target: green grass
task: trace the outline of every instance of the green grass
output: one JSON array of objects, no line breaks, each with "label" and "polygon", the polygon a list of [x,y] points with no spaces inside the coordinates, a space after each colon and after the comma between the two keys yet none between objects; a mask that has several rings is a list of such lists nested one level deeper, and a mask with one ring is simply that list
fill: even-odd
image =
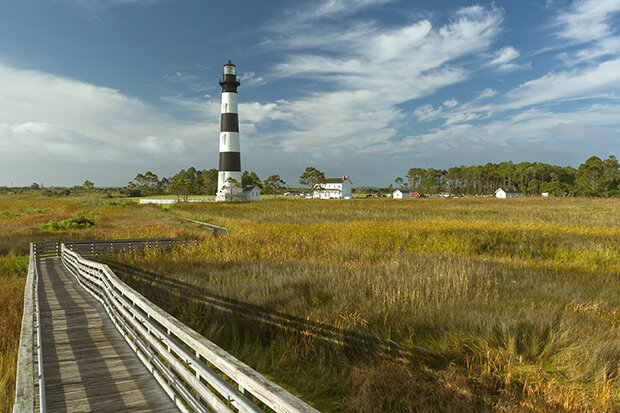
[{"label": "green grass", "polygon": [[94,225],[94,221],[82,215],[79,215],[75,217],[59,221],[51,221],[45,224],[42,224],[38,227],[42,230],[47,231],[72,230],[70,229],[86,228],[90,227]]}]

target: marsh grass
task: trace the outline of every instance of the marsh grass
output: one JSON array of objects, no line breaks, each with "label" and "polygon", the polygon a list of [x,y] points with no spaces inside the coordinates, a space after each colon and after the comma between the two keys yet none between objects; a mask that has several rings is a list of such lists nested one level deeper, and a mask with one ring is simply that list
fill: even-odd
[{"label": "marsh grass", "polygon": [[161,306],[259,370],[325,411],[381,411],[582,410],[613,411],[619,408],[620,320],[617,304],[620,300],[620,234],[618,200],[519,200],[502,204],[492,199],[468,200],[374,201],[272,201],[257,203],[174,205],[171,212],[231,228],[228,237],[205,238],[199,246],[162,253],[121,257],[113,262],[118,273]]},{"label": "marsh grass", "polygon": [[21,326],[21,319],[23,307],[23,291],[28,263],[28,257],[7,256],[9,257],[0,257],[0,411],[10,411],[14,400],[15,372],[15,365],[17,361],[18,345]]},{"label": "marsh grass", "polygon": [[[119,276],[166,310],[259,371],[323,411],[606,411],[619,410],[620,324],[620,201],[612,199],[456,199],[323,201],[274,199],[260,202],[175,204],[168,209],[113,200],[108,203],[31,196],[14,199],[0,196],[0,257],[26,257],[32,240],[180,236],[200,239],[199,245],[171,251],[103,258],[112,265]],[[72,218],[83,212],[97,223],[89,228],[42,232],[40,224]],[[230,228],[229,236],[214,238],[204,228],[183,222],[176,217],[192,218]],[[9,265],[11,274],[25,274],[25,262]],[[22,291],[15,291],[12,307],[21,308]]]}]

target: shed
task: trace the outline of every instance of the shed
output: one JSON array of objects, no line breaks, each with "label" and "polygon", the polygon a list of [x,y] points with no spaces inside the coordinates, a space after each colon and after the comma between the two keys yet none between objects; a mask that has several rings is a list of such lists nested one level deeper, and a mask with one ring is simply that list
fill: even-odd
[{"label": "shed", "polygon": [[506,191],[501,188],[498,188],[494,193],[495,197],[501,199],[510,198],[521,197],[522,193],[518,191]]},{"label": "shed", "polygon": [[392,197],[395,199],[403,199],[410,198],[412,194],[411,193],[410,191],[403,189],[397,189],[392,193]]}]

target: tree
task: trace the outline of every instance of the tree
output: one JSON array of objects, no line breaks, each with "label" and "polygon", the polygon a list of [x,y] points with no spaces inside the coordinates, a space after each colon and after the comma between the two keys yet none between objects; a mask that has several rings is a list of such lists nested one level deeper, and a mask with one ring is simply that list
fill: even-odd
[{"label": "tree", "polygon": [[598,156],[592,156],[579,166],[577,173],[577,177],[576,181],[578,189],[580,195],[591,196],[601,196],[604,189],[602,185],[602,179],[604,171],[603,166],[603,162]]},{"label": "tree", "polygon": [[133,182],[134,189],[138,188],[143,195],[152,195],[158,193],[160,188],[160,182],[157,175],[151,172],[152,171],[148,171],[144,174],[139,173],[134,179]]},{"label": "tree", "polygon": [[257,186],[262,189],[263,187],[261,180],[255,172],[253,170],[252,172],[244,171],[242,175],[241,183],[243,187],[249,186],[253,186],[251,185]]},{"label": "tree", "polygon": [[185,170],[181,170],[181,171],[172,177],[170,185],[170,191],[178,196],[182,195],[184,200],[188,199],[192,184]]},{"label": "tree", "polygon": [[200,192],[204,194],[210,195],[214,195],[217,193],[218,177],[218,170],[214,168],[210,169],[201,171],[200,176]]},{"label": "tree", "polygon": [[223,185],[222,190],[225,194],[226,201],[227,200],[234,200],[238,192],[241,188],[241,183],[240,183],[235,179],[231,177],[229,177],[225,182],[224,187]]},{"label": "tree", "polygon": [[402,189],[406,186],[405,183],[404,179],[401,177],[397,177],[394,181],[398,189]]},{"label": "tree", "polygon": [[89,191],[93,189],[94,187],[94,183],[89,180],[86,180],[82,185],[83,189]]},{"label": "tree", "polygon": [[323,172],[320,171],[313,167],[309,166],[305,170],[300,177],[299,182],[301,185],[308,186],[314,195],[313,189],[315,189],[319,184],[325,180],[325,176]]},{"label": "tree", "polygon": [[285,181],[281,179],[279,175],[273,175],[269,177],[264,181],[264,186],[263,191],[266,193],[270,193],[276,195],[279,191],[285,187],[286,183]]}]

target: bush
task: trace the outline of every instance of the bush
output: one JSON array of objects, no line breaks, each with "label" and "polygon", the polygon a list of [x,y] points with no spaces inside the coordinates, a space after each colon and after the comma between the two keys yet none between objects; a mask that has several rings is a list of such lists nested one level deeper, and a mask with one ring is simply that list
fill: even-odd
[{"label": "bush", "polygon": [[51,231],[58,230],[66,230],[80,228],[87,228],[94,225],[94,221],[82,215],[72,218],[60,221],[51,221],[45,224],[41,224],[40,227],[41,230]]}]

